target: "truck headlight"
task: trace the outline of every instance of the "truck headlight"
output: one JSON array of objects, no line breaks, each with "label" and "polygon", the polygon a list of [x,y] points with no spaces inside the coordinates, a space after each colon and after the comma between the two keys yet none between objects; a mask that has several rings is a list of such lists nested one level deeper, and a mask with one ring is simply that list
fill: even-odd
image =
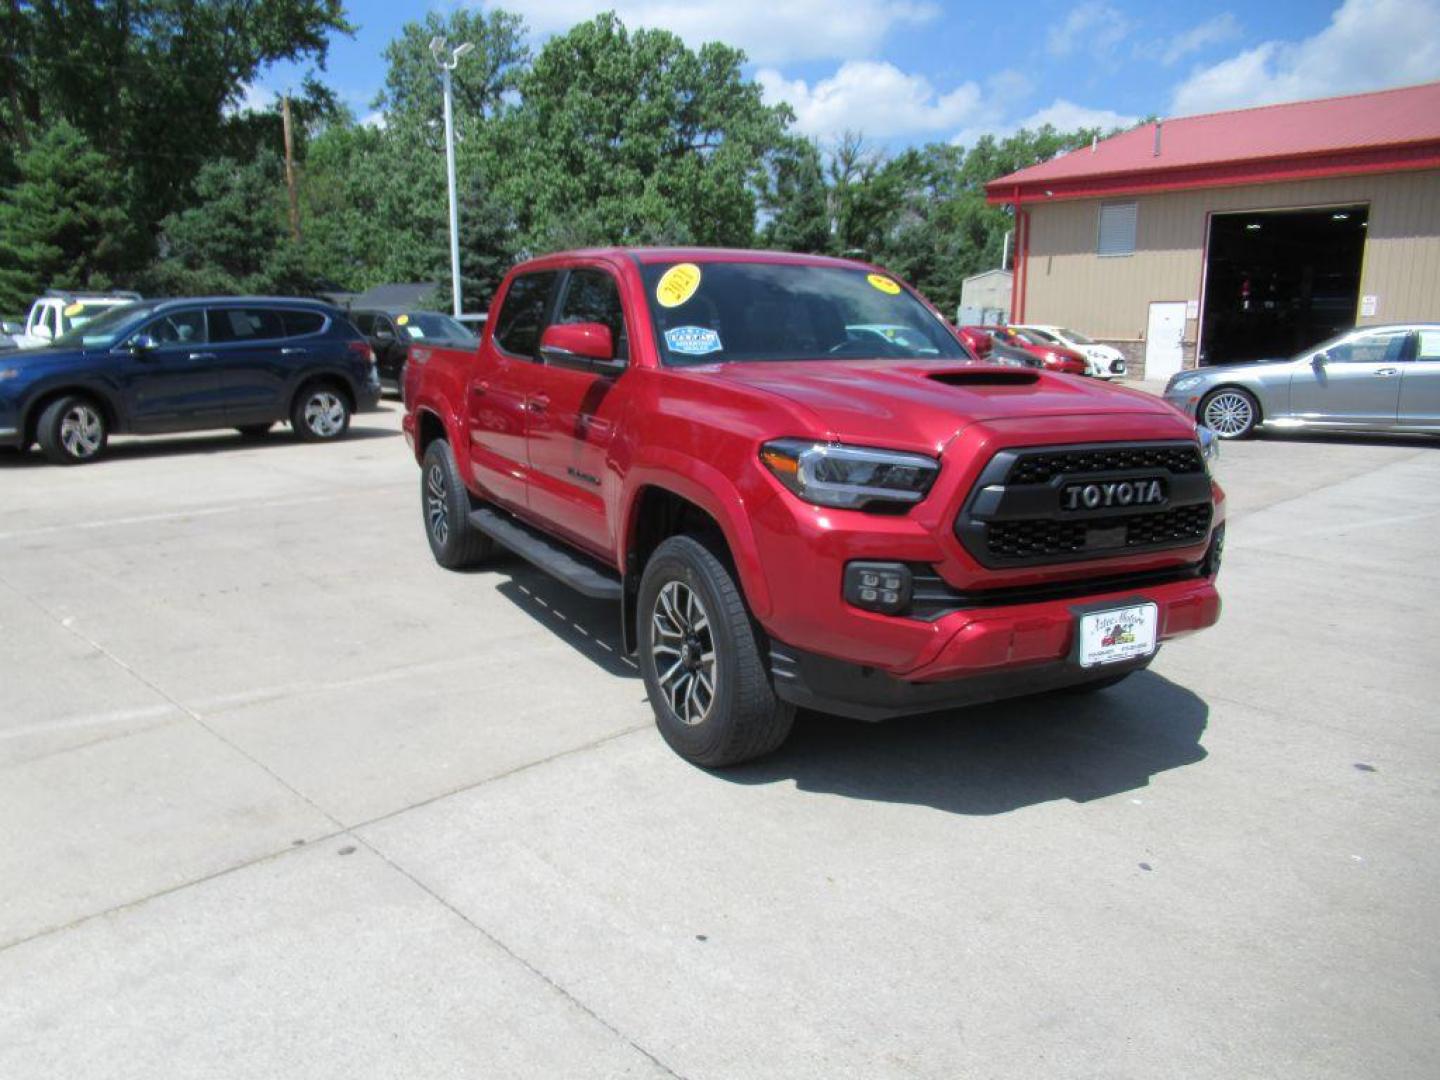
[{"label": "truck headlight", "polygon": [[782,438],[762,445],[759,458],[778,480],[801,499],[819,505],[845,509],[900,508],[919,502],[926,495],[939,471],[939,462],[928,456],[906,452]]},{"label": "truck headlight", "polygon": [[1220,440],[1209,428],[1202,426],[1197,426],[1196,431],[1198,441],[1207,473],[1212,472],[1212,466],[1218,462],[1220,454]]}]

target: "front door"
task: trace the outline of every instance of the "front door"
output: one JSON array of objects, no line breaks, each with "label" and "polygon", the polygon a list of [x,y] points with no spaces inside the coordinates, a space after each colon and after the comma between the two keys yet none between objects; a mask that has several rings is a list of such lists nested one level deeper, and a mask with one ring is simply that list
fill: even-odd
[{"label": "front door", "polygon": [[1399,409],[1400,423],[1434,427],[1440,426],[1440,329],[1426,329],[1416,332],[1417,344],[1412,361],[1403,365]]},{"label": "front door", "polygon": [[[615,493],[615,480],[608,467],[610,449],[616,429],[620,395],[614,393],[617,377],[546,362],[535,371],[536,386],[528,416],[528,453],[531,469],[529,509],[572,542],[603,556],[614,549],[605,509]],[[566,275],[553,323],[599,323],[610,328],[618,359],[628,359],[628,337],[617,284],[609,272],[598,268],[579,268]]]},{"label": "front door", "polygon": [[1308,363],[1297,363],[1291,380],[1290,415],[1313,422],[1370,427],[1388,427],[1396,421],[1402,378],[1410,332],[1403,330],[1358,331],[1311,357]]},{"label": "front door", "polygon": [[539,341],[548,318],[558,273],[551,270],[519,275],[511,280],[492,331],[488,329],[467,382],[465,407],[469,444],[467,450],[471,478],[489,498],[514,510],[526,507],[530,472],[526,443],[527,413],[537,386]]},{"label": "front door", "polygon": [[1186,320],[1186,302],[1153,302],[1149,304],[1146,335],[1145,362],[1145,380],[1156,380],[1167,379],[1183,369],[1183,343]]},{"label": "front door", "polygon": [[145,325],[130,340],[148,336],[154,343],[153,347],[137,351],[123,360],[125,405],[131,429],[143,434],[222,425],[225,417],[217,363],[207,343],[204,312],[200,309],[167,313]]}]

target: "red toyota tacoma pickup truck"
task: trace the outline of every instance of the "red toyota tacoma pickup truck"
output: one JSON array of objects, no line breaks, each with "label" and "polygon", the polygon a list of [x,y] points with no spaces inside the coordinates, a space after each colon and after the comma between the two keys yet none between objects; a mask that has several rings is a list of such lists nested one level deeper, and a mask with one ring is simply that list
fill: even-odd
[{"label": "red toyota tacoma pickup truck", "polygon": [[405,433],[420,464],[423,519],[434,558],[452,569],[482,561],[500,544],[589,596],[614,599],[665,740],[689,761],[721,767],[771,752],[787,738],[796,706],[868,720],[1062,689],[1103,688],[1150,664],[1159,643],[1214,624],[1225,505],[1195,424],[1158,398],[1075,377],[978,363],[928,301],[882,269],[839,259],[748,251],[600,249],[552,255],[517,266],[500,287],[477,349],[413,348],[405,378]]}]

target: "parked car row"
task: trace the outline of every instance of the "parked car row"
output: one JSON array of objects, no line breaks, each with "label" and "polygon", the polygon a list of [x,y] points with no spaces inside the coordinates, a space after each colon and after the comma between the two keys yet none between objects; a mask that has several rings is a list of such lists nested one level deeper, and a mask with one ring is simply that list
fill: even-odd
[{"label": "parked car row", "polygon": [[350,318],[359,331],[364,334],[375,353],[382,387],[397,393],[402,391],[404,369],[411,345],[433,346],[438,345],[461,348],[475,346],[478,340],[472,331],[450,316],[436,312],[402,308],[364,308],[350,310]]},{"label": "parked car row", "polygon": [[962,338],[980,358],[1013,362],[1019,357],[1030,357],[1029,365],[1063,373],[1110,379],[1124,375],[1126,370],[1123,355],[1113,347],[1101,345],[1078,333],[1061,327],[1016,325],[971,325],[958,328]]}]

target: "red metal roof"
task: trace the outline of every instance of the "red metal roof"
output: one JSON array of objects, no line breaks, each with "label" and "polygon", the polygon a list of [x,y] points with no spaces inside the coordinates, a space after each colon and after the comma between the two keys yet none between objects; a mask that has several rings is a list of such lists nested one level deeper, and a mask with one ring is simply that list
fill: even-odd
[{"label": "red metal roof", "polygon": [[1026,202],[1039,198],[1073,198],[1296,179],[1402,169],[1440,168],[1440,81],[1408,88],[1162,120],[1158,154],[1154,122],[988,183],[987,196],[991,203]]}]

